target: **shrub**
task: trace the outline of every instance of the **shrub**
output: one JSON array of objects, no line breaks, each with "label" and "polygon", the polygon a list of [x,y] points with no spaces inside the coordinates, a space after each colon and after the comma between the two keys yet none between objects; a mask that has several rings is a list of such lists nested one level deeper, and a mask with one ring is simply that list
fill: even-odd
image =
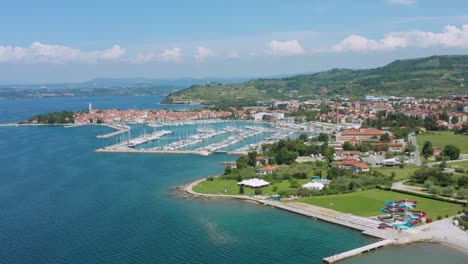
[{"label": "shrub", "polygon": [[255,195],[261,195],[262,193],[262,189],[255,189],[254,192]]},{"label": "shrub", "polygon": [[300,187],[300,186],[299,182],[295,179],[292,179],[290,182],[290,187],[292,188],[296,188]]},{"label": "shrub", "polygon": [[465,230],[467,230],[468,228],[468,221],[466,221],[459,217],[453,217],[455,218],[453,219],[458,221],[460,225],[464,226]]},{"label": "shrub", "polygon": [[441,220],[442,218],[443,217],[439,215],[438,217],[437,215],[437,220]]},{"label": "shrub", "polygon": [[278,186],[274,185],[272,188],[273,193],[274,192],[277,192],[278,190]]},{"label": "shrub", "polygon": [[207,181],[213,181],[214,179],[214,177],[209,177],[208,176]]}]

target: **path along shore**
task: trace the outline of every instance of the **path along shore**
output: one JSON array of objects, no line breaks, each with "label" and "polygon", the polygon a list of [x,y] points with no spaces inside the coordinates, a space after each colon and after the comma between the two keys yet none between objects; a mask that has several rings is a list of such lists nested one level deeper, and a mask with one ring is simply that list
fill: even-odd
[{"label": "path along shore", "polygon": [[339,212],[329,209],[298,202],[290,202],[286,203],[267,199],[263,196],[228,195],[218,194],[205,194],[194,192],[193,187],[206,180],[206,178],[190,183],[182,188],[186,193],[195,198],[216,199],[232,199],[255,202],[264,205],[266,205],[316,219],[350,228],[359,231],[364,235],[370,236],[381,240],[375,243],[322,259],[326,263],[332,263],[381,247],[391,245],[403,245],[418,242],[432,242],[439,243],[459,249],[468,254],[468,236],[466,232],[452,225],[450,217],[446,219],[427,224],[411,229],[399,231],[393,228],[379,229],[377,228],[381,222],[372,219]]}]

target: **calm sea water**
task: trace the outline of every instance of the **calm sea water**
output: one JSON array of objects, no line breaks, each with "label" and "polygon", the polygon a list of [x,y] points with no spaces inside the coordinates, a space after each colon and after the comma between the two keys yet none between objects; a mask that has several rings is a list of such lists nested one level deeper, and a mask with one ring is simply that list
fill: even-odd
[{"label": "calm sea water", "polygon": [[[139,155],[94,153],[94,149],[113,143],[113,139],[95,139],[96,135],[112,131],[105,127],[79,127],[75,128],[51,127],[1,127],[0,132],[0,190],[0,263],[321,263],[321,258],[373,242],[358,232],[267,207],[236,201],[215,201],[179,200],[170,195],[170,188],[204,176],[219,173],[224,169],[218,162],[235,160],[235,156],[215,155],[208,157],[184,155]],[[392,248],[365,255],[359,259],[373,263],[389,260],[402,253],[420,258],[425,263],[436,263],[427,254],[426,247],[435,247],[440,256],[459,257],[444,263],[464,263],[466,256],[441,246],[423,245],[422,248]],[[18,109],[10,105],[9,112],[16,116],[22,116],[24,110],[19,102],[15,102]],[[28,104],[41,106],[35,112],[48,111],[45,102],[30,102]],[[1,120],[10,119],[2,115]]]}]

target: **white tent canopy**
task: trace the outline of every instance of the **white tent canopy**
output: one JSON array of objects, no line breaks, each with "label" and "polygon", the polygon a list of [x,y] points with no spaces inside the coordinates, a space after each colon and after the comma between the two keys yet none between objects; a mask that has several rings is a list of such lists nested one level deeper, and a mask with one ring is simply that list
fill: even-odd
[{"label": "white tent canopy", "polygon": [[247,187],[255,188],[268,186],[270,183],[262,179],[252,178],[254,179],[244,180],[243,181],[236,183],[239,185],[243,185]]},{"label": "white tent canopy", "polygon": [[324,188],[324,184],[317,182],[309,182],[301,186],[304,188],[309,189],[315,189],[322,190]]}]

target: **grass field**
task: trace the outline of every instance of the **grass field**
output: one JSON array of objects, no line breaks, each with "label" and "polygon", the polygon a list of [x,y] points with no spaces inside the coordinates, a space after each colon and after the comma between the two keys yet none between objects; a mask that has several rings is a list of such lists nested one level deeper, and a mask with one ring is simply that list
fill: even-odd
[{"label": "grass field", "polygon": [[[216,178],[212,181],[204,181],[193,187],[193,190],[196,192],[208,194],[218,194],[239,195],[239,187],[236,180],[230,180],[218,179]],[[262,194],[275,194],[279,192],[284,191],[290,190],[290,183],[288,180],[284,180],[284,181],[262,188]],[[253,194],[253,189],[249,188],[244,188],[244,194],[249,195]],[[304,184],[310,181],[309,179],[301,179],[297,180],[300,185]],[[273,192],[273,186],[277,186],[278,188],[277,192]]]},{"label": "grass field", "polygon": [[397,193],[395,192],[373,189],[371,190],[338,195],[320,196],[302,198],[294,201],[298,201],[323,207],[346,213],[351,213],[356,215],[368,217],[383,214],[380,210],[384,205],[385,202],[391,200],[399,200],[403,199],[414,200],[418,201],[416,209],[426,212],[427,216],[435,220],[439,216],[444,217],[447,213],[449,216],[457,214],[463,208],[462,205],[450,203],[404,194]]},{"label": "grass field", "polygon": [[443,149],[446,145],[451,144],[456,146],[460,149],[460,153],[468,153],[468,136],[464,135],[457,135],[452,132],[444,131],[435,131],[437,132],[432,132],[420,133],[417,137],[417,142],[419,150],[421,151],[425,141],[430,141],[433,147],[439,147]]},{"label": "grass field", "polygon": [[395,172],[395,177],[394,181],[398,181],[410,178],[410,177],[413,173],[415,171],[420,168],[417,166],[411,165],[407,165],[402,169],[398,167],[386,167],[376,168],[375,170],[382,173],[387,176],[390,176],[392,172]]},{"label": "grass field", "polygon": [[468,161],[462,161],[458,162],[448,163],[449,166],[453,167],[457,167],[468,168]]}]

